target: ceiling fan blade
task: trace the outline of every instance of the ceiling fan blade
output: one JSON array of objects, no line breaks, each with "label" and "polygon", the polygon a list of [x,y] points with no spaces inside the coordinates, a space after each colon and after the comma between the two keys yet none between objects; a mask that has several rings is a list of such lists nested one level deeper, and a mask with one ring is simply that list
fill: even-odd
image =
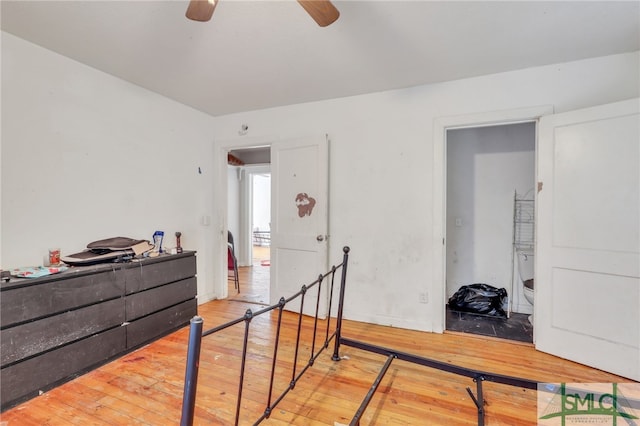
[{"label": "ceiling fan blade", "polygon": [[340,15],[339,12],[333,4],[328,0],[298,0],[298,2],[316,22],[320,27],[325,27],[336,21]]},{"label": "ceiling fan blade", "polygon": [[217,4],[217,0],[191,0],[187,9],[186,13],[186,17],[192,20],[203,22],[209,21],[213,14],[215,8]]}]

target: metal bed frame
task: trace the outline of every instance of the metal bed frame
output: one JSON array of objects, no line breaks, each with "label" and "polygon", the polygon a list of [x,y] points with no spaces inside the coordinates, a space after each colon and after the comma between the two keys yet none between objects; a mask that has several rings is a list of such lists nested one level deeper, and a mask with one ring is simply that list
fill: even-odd
[{"label": "metal bed frame", "polygon": [[[245,374],[249,331],[252,319],[272,311],[278,310],[278,317],[268,393],[264,413],[252,424],[256,425],[268,418],[276,406],[295,386],[298,381],[333,340],[334,345],[332,357],[332,361],[340,361],[340,346],[345,345],[387,357],[386,361],[355,414],[350,422],[350,426],[357,426],[383,378],[394,360],[400,360],[470,378],[475,384],[475,394],[469,386],[466,389],[477,410],[477,424],[481,426],[485,425],[485,400],[483,392],[483,382],[493,382],[528,389],[538,389],[538,382],[526,379],[496,374],[467,368],[343,337],[341,332],[349,251],[349,247],[343,247],[343,261],[308,285],[302,286],[301,290],[287,299],[281,298],[277,304],[269,306],[255,312],[248,310],[243,316],[203,332],[203,319],[197,316],[191,320],[187,355],[181,422],[181,426],[189,426],[193,425],[198,374],[202,339],[208,336],[243,322],[245,326],[235,413],[235,425],[238,425]],[[298,372],[297,360],[300,347],[303,312],[305,297],[309,289],[318,286],[318,295],[324,282],[328,279],[330,288],[329,313],[334,294],[336,273],[340,270],[339,297],[335,329],[331,331],[331,316],[327,321],[323,344],[316,349],[316,338],[318,331],[319,298],[317,297],[310,359]],[[289,385],[277,398],[273,395],[275,371],[277,358],[282,316],[285,305],[300,297],[295,355]]]}]

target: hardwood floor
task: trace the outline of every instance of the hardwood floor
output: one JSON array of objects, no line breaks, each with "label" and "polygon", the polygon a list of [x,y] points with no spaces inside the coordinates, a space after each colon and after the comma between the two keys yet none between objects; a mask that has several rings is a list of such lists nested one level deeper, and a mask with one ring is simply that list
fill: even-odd
[{"label": "hardwood floor", "polygon": [[265,305],[269,305],[270,265],[270,248],[267,246],[253,246],[253,260],[251,266],[244,266],[239,267],[239,280],[240,290],[239,294],[234,286],[233,280],[228,280],[229,285],[228,289],[229,299],[236,301],[242,301]]},{"label": "hardwood floor", "polygon": [[[174,333],[3,413],[0,418],[2,426],[43,425],[177,425],[180,420],[188,326]],[[623,382],[628,380],[536,351],[532,346],[457,334],[433,334],[349,321],[344,321],[343,336],[475,369],[547,382]],[[475,386],[470,379],[400,361],[394,361],[363,417],[362,424],[394,425],[477,425],[476,409],[465,388]],[[381,356],[344,346],[340,353],[342,361],[331,361],[332,345],[316,361],[263,424],[274,425],[329,425],[348,424],[386,359]],[[244,323],[237,326],[205,338],[202,349],[196,406],[196,425],[233,425]],[[268,391],[267,386],[272,357],[277,311],[252,319],[242,404],[241,425],[250,424],[263,413]],[[536,391],[485,382],[486,425],[536,425]],[[290,384],[298,317],[285,311],[276,372],[277,394]],[[221,299],[198,306],[207,329],[243,315],[247,309],[259,310],[261,305]],[[298,358],[298,373],[311,354],[312,319],[304,317],[302,324],[303,341]],[[324,330],[317,338],[317,342],[324,338]],[[242,291],[251,290],[245,282]]]}]

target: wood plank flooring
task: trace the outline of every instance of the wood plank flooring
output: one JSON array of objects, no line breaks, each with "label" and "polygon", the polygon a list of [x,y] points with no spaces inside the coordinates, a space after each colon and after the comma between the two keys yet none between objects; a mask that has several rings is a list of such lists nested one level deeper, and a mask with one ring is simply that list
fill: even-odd
[{"label": "wood plank flooring", "polygon": [[270,246],[253,246],[253,257],[251,266],[243,266],[239,267],[239,271],[240,293],[234,287],[232,278],[229,281],[228,293],[231,300],[248,302],[265,305],[269,304],[270,266]]},{"label": "wood plank flooring", "polygon": [[[184,328],[172,334],[3,413],[0,417],[3,426],[42,425],[179,425],[188,328]],[[433,334],[349,321],[344,322],[343,336],[471,368],[546,382],[623,382],[628,380],[536,351],[532,346],[459,334]],[[363,418],[362,425],[477,425],[476,409],[465,388],[475,384],[469,379],[400,361],[394,361]],[[340,353],[342,361],[331,361],[332,346],[324,352],[263,424],[270,425],[327,425],[348,424],[386,359],[381,356],[344,346]],[[203,342],[197,393],[195,425],[231,425],[234,420],[244,322],[207,338]],[[267,398],[277,311],[252,319],[242,404],[241,425],[250,424],[263,413]],[[487,425],[536,425],[536,392],[485,382]],[[285,311],[276,371],[276,395],[290,384],[298,317]],[[206,329],[243,315],[247,309],[260,310],[260,305],[222,299],[198,306]],[[305,317],[302,322],[303,341],[298,357],[298,372],[310,357],[312,341],[312,320]],[[325,337],[323,327],[315,346]]]}]

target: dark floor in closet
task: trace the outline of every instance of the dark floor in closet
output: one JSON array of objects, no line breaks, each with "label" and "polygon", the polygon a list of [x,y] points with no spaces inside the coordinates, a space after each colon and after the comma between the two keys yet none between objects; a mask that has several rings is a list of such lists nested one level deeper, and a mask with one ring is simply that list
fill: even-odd
[{"label": "dark floor in closet", "polygon": [[528,314],[512,313],[510,318],[506,319],[462,312],[453,311],[447,305],[446,324],[446,330],[489,336],[531,343],[533,342],[533,327],[528,320]]}]

